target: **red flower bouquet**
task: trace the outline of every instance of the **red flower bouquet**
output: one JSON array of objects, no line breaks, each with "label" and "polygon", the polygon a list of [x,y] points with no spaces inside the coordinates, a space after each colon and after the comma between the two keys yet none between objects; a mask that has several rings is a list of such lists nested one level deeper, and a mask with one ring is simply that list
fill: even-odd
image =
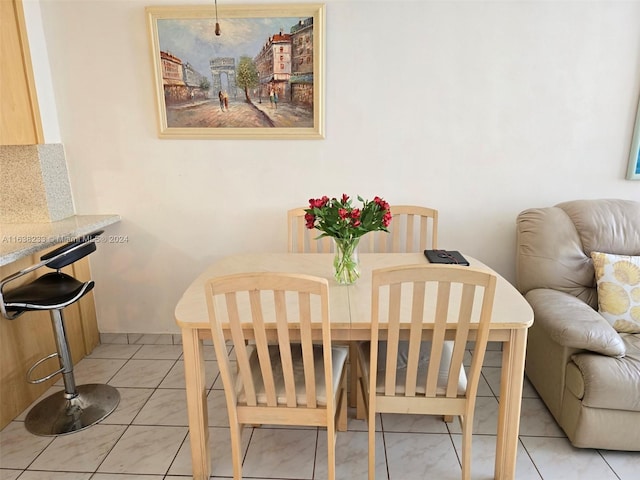
[{"label": "red flower bouquet", "polygon": [[362,204],[361,208],[354,207],[349,196],[344,193],[340,199],[334,198],[330,199],[326,196],[316,199],[309,199],[309,208],[305,210],[306,227],[310,229],[314,228],[322,232],[318,238],[329,236],[334,239],[336,246],[336,256],[334,260],[334,265],[336,270],[335,277],[339,283],[353,283],[359,276],[357,261],[357,248],[360,238],[367,233],[374,231],[386,231],[392,219],[389,204],[377,195],[372,201],[363,200],[360,196],[356,197]]}]

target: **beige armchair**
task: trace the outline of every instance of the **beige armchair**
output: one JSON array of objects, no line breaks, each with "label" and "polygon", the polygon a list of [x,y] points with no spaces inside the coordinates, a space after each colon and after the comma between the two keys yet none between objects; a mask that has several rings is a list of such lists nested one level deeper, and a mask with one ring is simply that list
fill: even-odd
[{"label": "beige armchair", "polygon": [[640,255],[640,203],[626,200],[579,200],[559,204],[554,207],[524,210],[517,218],[517,259],[516,268],[517,286],[532,306],[535,314],[534,325],[530,328],[525,369],[527,376],[573,445],[577,447],[640,451],[640,334],[618,333],[599,312],[594,267],[590,255],[594,251],[635,256]]}]

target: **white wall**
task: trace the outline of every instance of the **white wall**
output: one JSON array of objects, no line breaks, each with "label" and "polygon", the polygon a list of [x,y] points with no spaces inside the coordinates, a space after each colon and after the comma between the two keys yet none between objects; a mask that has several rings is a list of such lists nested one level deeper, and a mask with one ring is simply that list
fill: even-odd
[{"label": "white wall", "polygon": [[27,33],[37,95],[44,138],[44,143],[61,143],[55,97],[51,75],[51,69],[48,56],[48,52],[41,19],[40,4],[38,0],[23,0],[22,4],[25,14],[25,19],[28,24]]},{"label": "white wall", "polygon": [[327,1],[326,139],[318,141],[166,140],[157,139],[152,66],[144,6],[161,3],[174,5],[212,2],[188,0],[149,1],[39,0],[51,68],[61,136],[66,149],[77,213],[120,213],[124,220],[109,233],[128,235],[128,244],[103,244],[92,258],[100,331],[109,332],[176,333],[173,308],[189,281],[212,261],[239,251],[286,251],[286,209],[306,204],[308,197],[346,194],[368,196],[381,195],[392,204],[411,203],[436,207],[440,212],[440,246],[465,252],[489,264],[510,280],[514,277],[515,216],[522,210],[579,198],[640,198],[640,182],[624,181],[640,86],[640,2],[606,1],[401,2]]}]

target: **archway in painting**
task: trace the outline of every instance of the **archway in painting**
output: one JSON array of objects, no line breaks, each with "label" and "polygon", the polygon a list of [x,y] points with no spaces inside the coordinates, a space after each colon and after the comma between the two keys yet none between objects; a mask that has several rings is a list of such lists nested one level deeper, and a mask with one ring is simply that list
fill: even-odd
[{"label": "archway in painting", "polygon": [[235,59],[230,57],[218,57],[210,60],[210,67],[212,75],[214,96],[217,96],[219,91],[227,91],[230,97],[237,98],[236,77]]}]

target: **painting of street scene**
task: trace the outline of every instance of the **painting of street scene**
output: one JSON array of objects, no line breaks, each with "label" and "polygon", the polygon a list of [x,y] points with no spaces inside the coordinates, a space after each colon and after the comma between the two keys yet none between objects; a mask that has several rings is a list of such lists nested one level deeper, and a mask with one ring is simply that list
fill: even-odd
[{"label": "painting of street scene", "polygon": [[320,37],[318,30],[323,20],[317,9],[281,7],[276,11],[263,6],[255,13],[248,8],[220,9],[217,29],[215,11],[208,7],[149,7],[159,104],[161,132],[202,136],[237,137],[249,132],[249,136],[268,136],[279,131],[278,137],[295,136],[298,132],[306,136],[321,134],[319,111],[322,85],[320,66]]}]

